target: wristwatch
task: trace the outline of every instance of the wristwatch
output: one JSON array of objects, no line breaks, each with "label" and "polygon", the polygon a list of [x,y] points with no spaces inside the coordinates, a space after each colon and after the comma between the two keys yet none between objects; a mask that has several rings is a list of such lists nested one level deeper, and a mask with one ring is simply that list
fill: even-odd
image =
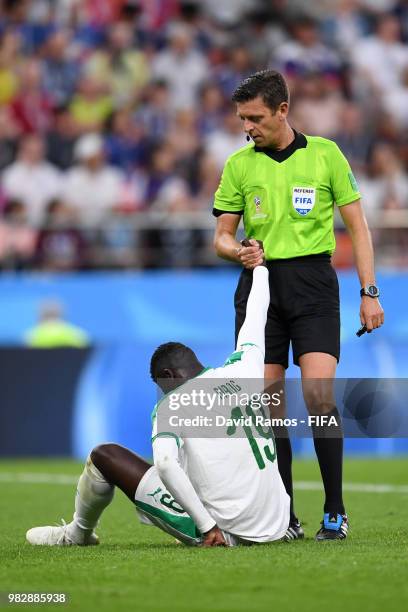
[{"label": "wristwatch", "polygon": [[380,296],[380,292],[379,288],[375,285],[369,285],[369,286],[361,288],[360,293],[360,297],[367,296],[373,298],[377,298]]}]

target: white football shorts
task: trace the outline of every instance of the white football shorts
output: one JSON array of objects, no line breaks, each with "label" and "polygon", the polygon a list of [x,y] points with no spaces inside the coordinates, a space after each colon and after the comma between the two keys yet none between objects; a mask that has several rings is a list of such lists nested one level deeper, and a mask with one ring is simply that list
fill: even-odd
[{"label": "white football shorts", "polygon": [[[199,546],[202,542],[202,536],[191,517],[183,510],[166,489],[159,477],[156,467],[154,465],[146,471],[139,484],[135,494],[135,504],[140,520],[144,524],[153,525],[171,535],[184,544],[192,546]],[[251,545],[252,543],[228,532],[222,530],[227,546],[247,545]]]}]

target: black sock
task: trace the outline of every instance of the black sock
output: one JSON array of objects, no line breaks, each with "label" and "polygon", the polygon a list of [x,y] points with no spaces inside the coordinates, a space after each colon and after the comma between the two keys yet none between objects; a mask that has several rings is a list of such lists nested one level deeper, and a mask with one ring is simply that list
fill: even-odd
[{"label": "black sock", "polygon": [[284,426],[278,426],[273,428],[275,439],[279,473],[281,477],[287,493],[290,497],[290,520],[293,521],[297,519],[294,513],[293,491],[292,468],[292,453],[291,444],[287,428]]},{"label": "black sock", "polygon": [[325,497],[324,512],[344,514],[345,512],[342,495],[342,475],[343,453],[343,433],[341,419],[340,415],[336,407],[324,416],[331,417],[335,417],[337,425],[324,424],[320,422],[320,427],[316,424],[312,426],[314,441],[314,445],[319,464],[325,492]]}]

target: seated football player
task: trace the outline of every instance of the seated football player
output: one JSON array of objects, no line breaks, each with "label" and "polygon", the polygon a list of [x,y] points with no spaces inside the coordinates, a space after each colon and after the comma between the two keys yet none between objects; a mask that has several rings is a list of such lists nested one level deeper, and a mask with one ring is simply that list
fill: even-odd
[{"label": "seated football player", "polygon": [[[135,505],[142,522],[156,526],[188,545],[219,546],[270,542],[284,538],[288,528],[290,502],[278,470],[275,444],[271,428],[257,428],[240,424],[239,418],[251,413],[251,407],[233,407],[231,415],[238,418],[216,434],[208,436],[201,430],[194,434],[182,425],[171,431],[160,423],[161,412],[165,415],[161,420],[167,424],[166,412],[172,393],[191,393],[195,385],[208,382],[209,388],[219,389],[221,381],[228,381],[229,389],[243,389],[256,379],[263,385],[264,367],[264,332],[269,302],[268,269],[261,264],[254,269],[252,289],[247,304],[246,319],[240,331],[235,351],[222,367],[205,369],[191,349],[179,343],[171,342],[160,346],[151,358],[151,376],[166,394],[157,404],[153,416],[153,466],[131,451],[116,444],[102,444],[91,451],[78,482],[73,519],[69,524],[31,528],[26,535],[28,543],[42,545],[93,545],[99,542],[95,529],[103,511],[111,502],[117,486]],[[197,413],[197,406],[186,405],[182,414],[192,417]]]}]

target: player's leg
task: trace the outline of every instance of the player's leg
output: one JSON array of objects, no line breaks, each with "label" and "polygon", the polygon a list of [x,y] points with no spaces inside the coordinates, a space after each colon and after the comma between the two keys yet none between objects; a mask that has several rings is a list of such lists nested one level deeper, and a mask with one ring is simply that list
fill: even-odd
[{"label": "player's leg", "polygon": [[343,432],[341,418],[335,403],[333,385],[337,364],[337,359],[332,355],[326,353],[312,352],[299,356],[299,362],[301,369],[303,394],[308,411],[311,416],[321,416],[334,417],[333,423],[326,422],[316,423],[312,427],[315,450],[318,460],[325,492],[324,515],[321,528],[316,536],[318,540],[331,539],[345,539],[348,529],[348,521],[344,506],[342,494],[343,438]]},{"label": "player's leg", "polygon": [[86,462],[82,473],[78,481],[74,516],[71,523],[57,527],[46,526],[30,529],[27,533],[27,540],[32,544],[65,545],[89,545],[99,543],[94,530],[104,509],[109,505],[113,498],[115,485],[121,489],[133,503],[135,498],[135,493],[142,478],[151,465],[130,450],[116,444],[103,444],[93,449]]},{"label": "player's leg", "polygon": [[[292,474],[292,452],[291,443],[288,430],[286,426],[277,424],[273,428],[275,439],[279,472],[283,482],[286,491],[290,498],[290,520],[288,530],[286,536],[286,540],[301,539],[305,536],[301,525],[295,513],[294,506],[293,481]],[[271,395],[281,390],[285,380],[285,368],[280,364],[265,364],[265,380],[267,383],[267,392]],[[270,405],[270,411],[272,419],[284,419],[286,415],[285,395],[281,396],[281,403],[277,406]]]},{"label": "player's leg", "polygon": [[136,490],[142,478],[148,469],[152,467],[147,461],[132,451],[120,445],[111,443],[100,445],[93,449],[90,455],[90,459],[95,466],[103,475],[106,480],[123,491],[128,498],[133,502]]}]

